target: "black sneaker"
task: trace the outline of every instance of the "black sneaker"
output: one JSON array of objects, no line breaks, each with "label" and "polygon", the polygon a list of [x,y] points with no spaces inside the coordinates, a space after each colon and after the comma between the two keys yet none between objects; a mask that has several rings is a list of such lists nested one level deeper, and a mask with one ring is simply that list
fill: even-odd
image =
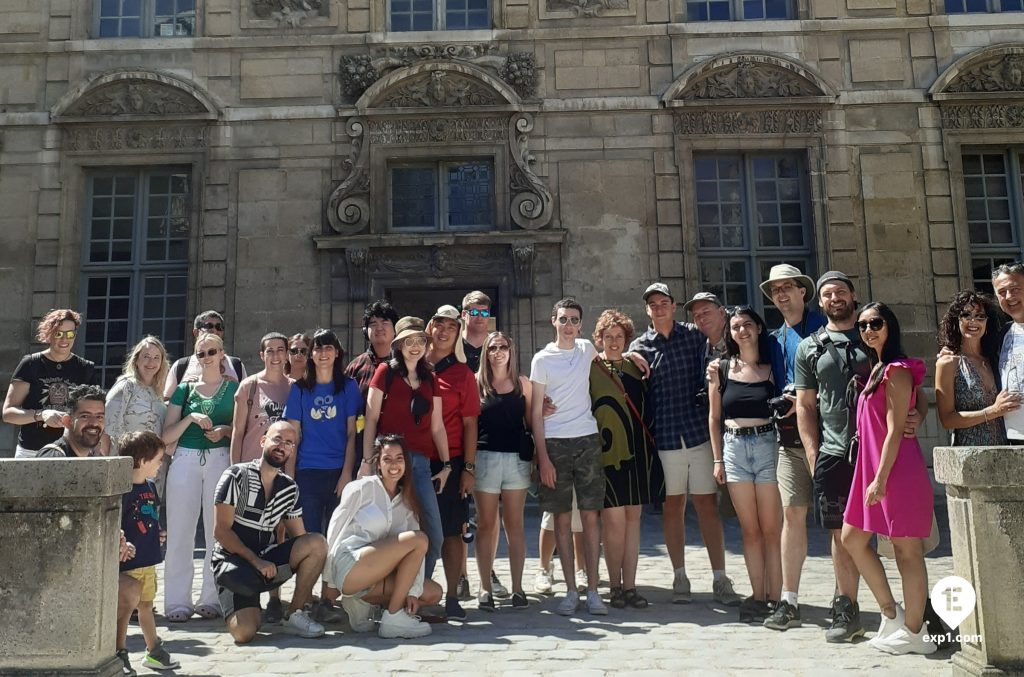
[{"label": "black sneaker", "polygon": [[830,643],[837,643],[852,642],[856,637],[865,635],[865,631],[860,620],[859,605],[848,597],[840,594],[834,599],[832,609],[832,620],[830,628],[826,632],[826,641]]},{"label": "black sneaker", "polygon": [[127,649],[121,649],[116,651],[116,657],[122,661],[122,674],[127,677],[137,677],[137,672],[131,667],[129,656]]},{"label": "black sneaker", "polygon": [[460,604],[458,599],[450,597],[447,597],[445,603],[445,610],[447,619],[464,620],[466,617],[466,612]]},{"label": "black sneaker", "polygon": [[283,618],[283,607],[280,598],[275,597],[271,597],[268,602],[266,610],[263,613],[263,622],[267,624],[278,624],[282,622]]},{"label": "black sneaker", "polygon": [[802,623],[799,608],[783,601],[777,603],[773,612],[763,623],[764,627],[775,630],[785,631],[790,628],[800,627]]},{"label": "black sneaker", "polygon": [[512,605],[514,609],[523,609],[529,607],[529,602],[524,592],[517,592],[512,594]]},{"label": "black sneaker", "polygon": [[773,612],[767,601],[756,600],[751,597],[743,599],[739,606],[739,619],[741,623],[748,623],[761,622]]},{"label": "black sneaker", "polygon": [[478,596],[478,609],[486,611],[495,611],[496,607],[492,593],[485,591],[481,591]]}]

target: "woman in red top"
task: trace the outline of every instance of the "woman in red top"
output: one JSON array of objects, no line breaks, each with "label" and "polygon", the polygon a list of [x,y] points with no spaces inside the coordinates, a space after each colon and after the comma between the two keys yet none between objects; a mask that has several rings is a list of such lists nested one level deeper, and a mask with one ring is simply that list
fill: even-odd
[{"label": "woman in red top", "polygon": [[[392,359],[379,365],[370,381],[367,397],[363,445],[363,458],[359,472],[360,477],[372,473],[373,442],[380,434],[399,434],[403,436],[405,448],[412,452],[412,475],[417,495],[421,497],[421,528],[429,538],[429,548],[425,560],[425,576],[430,577],[440,553],[443,538],[440,515],[436,498],[450,477],[451,467],[446,433],[443,422],[441,396],[435,391],[433,375],[427,359],[427,339],[422,318],[402,317],[396,326],[396,336],[392,343]],[[444,464],[441,471],[430,477],[430,458],[435,451]]]}]

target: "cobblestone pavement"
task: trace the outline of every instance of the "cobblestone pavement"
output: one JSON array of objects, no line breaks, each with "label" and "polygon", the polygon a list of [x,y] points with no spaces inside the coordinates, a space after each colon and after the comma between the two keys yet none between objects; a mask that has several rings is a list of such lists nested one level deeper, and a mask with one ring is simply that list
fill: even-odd
[{"label": "cobblestone pavement", "polygon": [[[737,611],[717,604],[711,599],[711,571],[692,510],[687,514],[687,568],[695,596],[691,605],[671,605],[671,569],[662,541],[659,517],[645,514],[637,584],[652,604],[645,610],[615,610],[605,617],[589,616],[584,609],[568,619],[553,613],[564,586],[556,585],[554,598],[532,594],[539,516],[535,506],[528,506],[527,531],[529,554],[524,583],[532,606],[522,611],[504,605],[493,614],[477,610],[475,601],[465,603],[469,615],[464,623],[434,624],[432,636],[416,640],[382,640],[374,634],[353,634],[345,623],[328,626],[327,636],[312,641],[285,634],[278,628],[267,626],[250,646],[235,646],[220,621],[192,620],[185,624],[169,624],[158,615],[161,635],[170,653],[182,662],[178,675],[261,675],[437,673],[504,675],[642,676],[677,675],[729,675],[757,671],[758,675],[814,675],[829,671],[858,671],[875,675],[950,674],[949,650],[930,656],[887,656],[862,644],[834,645],[825,643],[826,611],[834,586],[824,533],[811,527],[810,555],[804,570],[800,596],[804,626],[781,633],[738,622]],[[736,520],[726,521],[727,569],[741,595],[749,593]],[[927,559],[932,582],[952,572],[948,535],[943,533],[942,546]],[[863,583],[860,594],[864,625],[871,633],[879,624],[877,606]],[[140,666],[145,644],[135,625],[130,627],[128,649],[140,674],[150,672]],[[495,570],[508,586],[509,573],[503,545]],[[895,565],[886,564],[898,600],[901,596]],[[477,576],[471,553],[470,578],[475,593]],[[285,587],[284,598],[290,597],[290,585]],[[437,580],[443,580],[438,562]],[[158,611],[163,593],[158,592]]]}]

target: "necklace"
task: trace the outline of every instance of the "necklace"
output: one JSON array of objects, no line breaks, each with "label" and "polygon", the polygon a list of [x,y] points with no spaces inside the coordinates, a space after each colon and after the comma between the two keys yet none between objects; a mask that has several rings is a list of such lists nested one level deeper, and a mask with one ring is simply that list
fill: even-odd
[{"label": "necklace", "polygon": [[613,360],[605,358],[601,360],[610,371],[621,377],[623,372],[624,359]]},{"label": "necklace", "polygon": [[205,398],[196,390],[197,395],[199,396],[198,407],[201,413],[208,417],[212,417],[212,412],[217,408],[222,398],[226,382],[223,378],[217,390],[210,398]]}]

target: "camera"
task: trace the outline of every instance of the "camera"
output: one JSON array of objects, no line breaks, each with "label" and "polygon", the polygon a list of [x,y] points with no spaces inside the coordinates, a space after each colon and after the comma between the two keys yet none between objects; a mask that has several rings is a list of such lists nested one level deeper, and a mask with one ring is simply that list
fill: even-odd
[{"label": "camera", "polygon": [[793,403],[786,395],[795,395],[795,385],[789,384],[782,390],[783,394],[777,397],[768,400],[768,404],[773,418],[777,420],[784,418],[789,413]]},{"label": "camera", "polygon": [[694,400],[694,406],[698,408],[707,409],[709,406],[709,397],[707,387],[703,387],[695,393]]},{"label": "camera", "polygon": [[475,540],[475,535],[477,526],[476,523],[475,518],[470,518],[464,526],[464,529],[462,535],[462,539],[464,543],[469,544]]}]

